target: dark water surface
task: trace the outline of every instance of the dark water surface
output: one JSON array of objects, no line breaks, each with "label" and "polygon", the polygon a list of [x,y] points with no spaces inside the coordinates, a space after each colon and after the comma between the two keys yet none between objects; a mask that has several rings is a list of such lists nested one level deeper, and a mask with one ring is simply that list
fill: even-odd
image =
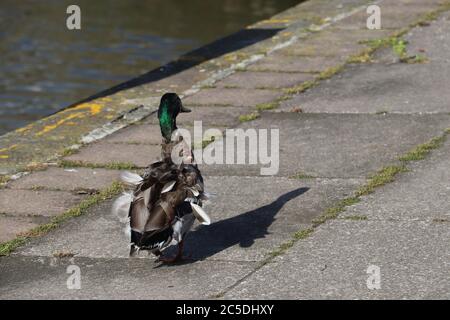
[{"label": "dark water surface", "polygon": [[[236,31],[259,20],[267,18],[300,2],[300,0],[116,0],[78,0],[74,1],[56,0],[0,0],[0,135],[50,114],[62,108],[102,90],[146,72],[177,57],[186,52]],[[81,30],[70,31],[66,27],[66,7],[72,3],[81,7]]]}]

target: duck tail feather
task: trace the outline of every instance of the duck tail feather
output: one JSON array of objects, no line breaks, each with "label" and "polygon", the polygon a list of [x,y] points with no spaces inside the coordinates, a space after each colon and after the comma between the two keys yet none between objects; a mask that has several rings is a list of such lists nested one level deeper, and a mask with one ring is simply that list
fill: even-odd
[{"label": "duck tail feather", "polygon": [[125,234],[127,237],[127,238],[131,239],[131,227],[129,223],[128,223],[123,230]]},{"label": "duck tail feather", "polygon": [[112,208],[112,213],[119,218],[120,221],[124,223],[128,221],[129,219],[129,214],[130,206],[133,200],[133,196],[131,192],[125,192],[119,197],[114,201]]},{"label": "duck tail feather", "polygon": [[143,180],[143,178],[139,175],[135,173],[127,171],[125,171],[121,173],[120,177],[121,181],[130,186],[136,186],[140,184]]},{"label": "duck tail feather", "polygon": [[209,200],[214,199],[217,195],[218,194],[214,193],[204,191],[201,196],[202,198],[202,200]]},{"label": "duck tail feather", "polygon": [[171,181],[167,183],[163,186],[162,192],[161,190],[161,194],[164,193],[168,192],[172,190],[174,185],[176,184],[176,181]]},{"label": "duck tail feather", "polygon": [[211,220],[209,216],[207,214],[199,205],[192,203],[190,203],[191,207],[192,207],[194,216],[198,219],[201,224],[205,225],[209,225],[211,224]]}]

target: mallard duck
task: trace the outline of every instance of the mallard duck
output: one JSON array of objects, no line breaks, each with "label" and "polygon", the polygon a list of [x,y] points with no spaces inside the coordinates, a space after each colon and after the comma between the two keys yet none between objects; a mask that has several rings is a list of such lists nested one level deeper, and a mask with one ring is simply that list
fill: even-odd
[{"label": "mallard duck", "polygon": [[[177,130],[176,119],[179,113],[191,111],[183,106],[179,97],[174,93],[167,93],[162,96],[158,110],[158,118],[162,136],[161,153],[162,160],[150,164],[145,170],[142,176],[129,172],[122,173],[121,178],[124,183],[133,188],[132,192],[121,196],[114,204],[113,211],[120,216],[126,212],[129,222],[131,237],[130,257],[142,250],[147,250],[157,256],[159,261],[168,262],[174,262],[182,259],[184,238],[193,226],[195,219],[205,225],[210,224],[210,218],[202,208],[202,201],[207,199],[208,195],[204,189],[203,179],[195,161],[191,150]],[[178,245],[176,257],[168,258],[162,256],[163,250],[172,245]],[[181,146],[180,150],[181,164],[176,164],[170,156],[176,145]]]}]

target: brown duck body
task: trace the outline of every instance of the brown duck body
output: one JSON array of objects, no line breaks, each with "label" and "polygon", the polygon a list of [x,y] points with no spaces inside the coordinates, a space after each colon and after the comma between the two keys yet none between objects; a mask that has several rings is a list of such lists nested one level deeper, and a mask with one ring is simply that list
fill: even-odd
[{"label": "brown duck body", "polygon": [[[147,169],[140,184],[135,187],[133,198],[129,211],[131,234],[131,255],[140,250],[149,250],[157,255],[171,244],[178,244],[182,241],[194,222],[196,213],[191,204],[201,206],[204,195],[203,179],[200,172],[195,164],[187,164],[175,165],[168,157],[160,161],[152,164]],[[204,217],[197,217],[204,223]]]},{"label": "brown duck body", "polygon": [[[131,232],[131,245],[130,256],[141,250],[148,250],[156,255],[161,255],[161,251],[171,245],[178,244],[181,250],[185,235],[189,232],[196,218],[203,224],[210,224],[209,218],[201,207],[203,202],[207,197],[204,191],[203,179],[189,146],[178,133],[175,119],[179,112],[188,112],[189,110],[183,108],[181,101],[175,94],[166,94],[162,97],[158,113],[163,139],[161,147],[162,160],[149,165],[142,176],[132,173],[126,173],[122,176],[122,180],[134,189],[132,193],[116,200],[115,211],[128,210],[128,216]],[[177,163],[174,162],[173,158],[177,158]]]}]

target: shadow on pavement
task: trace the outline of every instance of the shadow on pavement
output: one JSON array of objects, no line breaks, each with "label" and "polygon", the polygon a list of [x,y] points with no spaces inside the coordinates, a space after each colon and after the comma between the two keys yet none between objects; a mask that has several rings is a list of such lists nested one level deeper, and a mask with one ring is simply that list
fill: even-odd
[{"label": "shadow on pavement", "polygon": [[[310,188],[299,188],[282,195],[269,204],[241,214],[234,217],[218,221],[208,226],[201,226],[196,230],[189,233],[186,239],[186,254],[192,253],[192,258],[180,263],[183,264],[190,263],[208,258],[237,244],[241,247],[247,248],[252,246],[256,239],[263,238],[269,233],[268,229],[275,220],[276,216],[286,203],[295,198],[307,192]],[[166,254],[170,256],[173,252],[171,247]],[[234,205],[230,202],[230,206]]]}]

